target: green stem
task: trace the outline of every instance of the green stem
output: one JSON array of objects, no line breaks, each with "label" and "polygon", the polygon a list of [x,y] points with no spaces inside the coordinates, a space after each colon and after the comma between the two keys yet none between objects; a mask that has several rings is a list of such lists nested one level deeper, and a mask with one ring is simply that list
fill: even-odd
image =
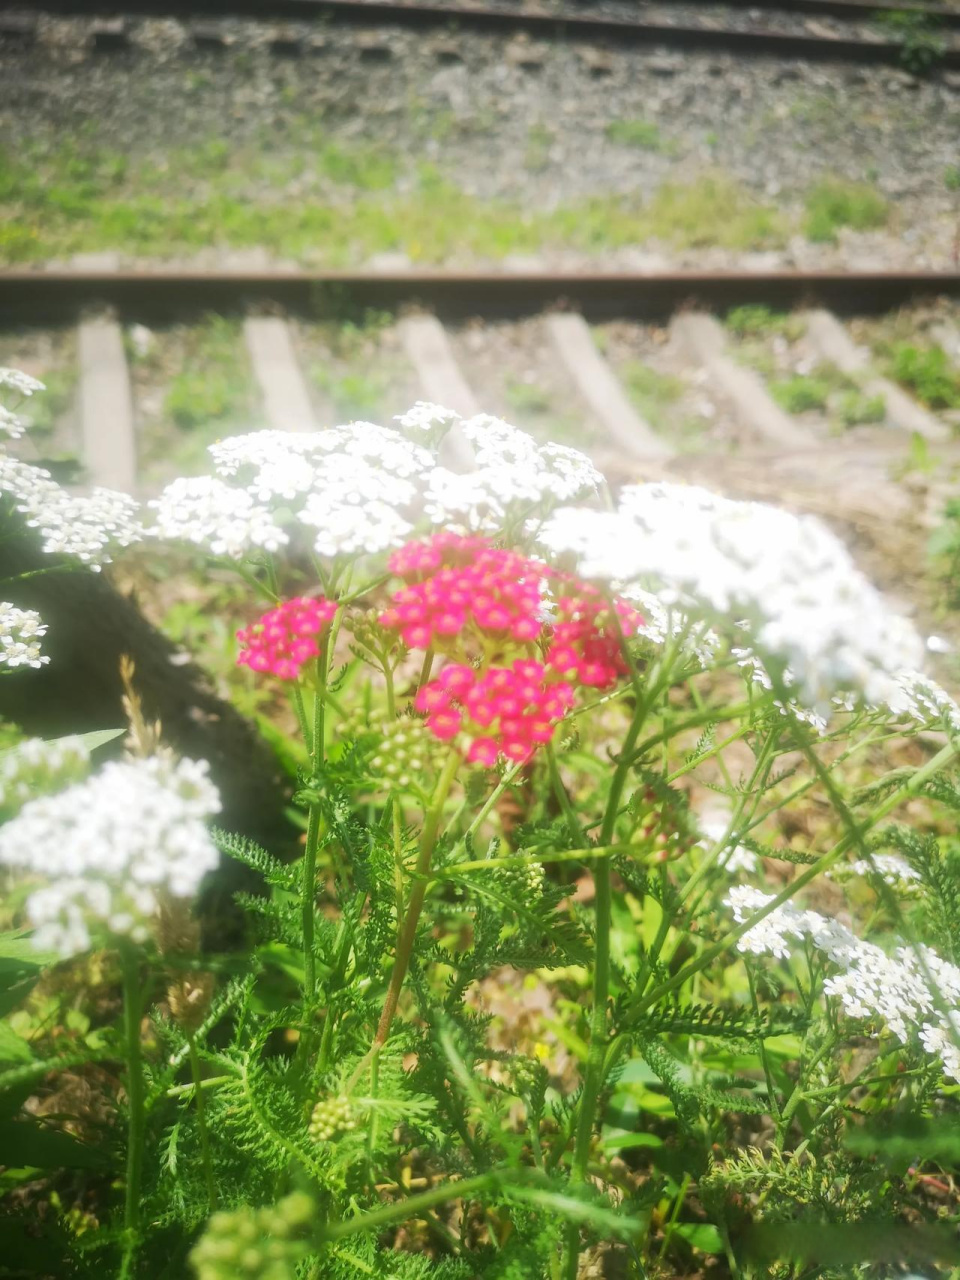
[{"label": "green stem", "polygon": [[312,753],[313,747],[310,730],[307,720],[302,691],[299,680],[293,682],[292,697],[299,725],[308,753]]},{"label": "green stem", "polygon": [[196,1104],[198,1126],[201,1150],[201,1155],[208,1195],[209,1211],[214,1212],[217,1206],[216,1184],[214,1178],[210,1145],[205,1113],[205,1100],[202,1085],[201,1066],[194,1036],[189,1033],[188,1038],[190,1064],[192,1077],[195,1088],[194,1096]]},{"label": "green stem", "polygon": [[309,811],[305,850],[302,870],[301,911],[303,943],[304,991],[305,1017],[316,992],[316,960],[314,952],[315,918],[316,863],[321,822],[320,806],[312,801]]},{"label": "green stem", "polygon": [[373,1044],[373,1053],[377,1052],[387,1040],[411,957],[428,884],[428,874],[439,831],[444,805],[455,777],[462,764],[459,754],[451,751],[440,775],[423,828],[415,871],[415,877],[405,915],[399,932],[393,971]]},{"label": "green stem", "polygon": [[318,1241],[331,1242],[357,1233],[377,1230],[396,1221],[401,1221],[420,1215],[426,1210],[456,1199],[467,1199],[482,1191],[500,1184],[504,1180],[495,1170],[471,1178],[446,1182],[430,1190],[350,1219],[326,1225],[318,1233]]},{"label": "green stem", "polygon": [[552,788],[563,813],[571,836],[579,848],[586,843],[584,835],[577,813],[573,807],[560,774],[552,744],[548,743],[545,748]]},{"label": "green stem", "polygon": [[382,662],[385,684],[385,691],[388,717],[392,720],[395,716],[395,696],[393,670],[390,661],[389,656],[385,655]]},{"label": "green stem", "polygon": [[[301,903],[304,967],[304,996],[305,1006],[312,1004],[316,991],[316,964],[314,952],[316,882],[316,865],[321,823],[321,812],[318,802],[310,802],[307,833],[302,873]],[[312,738],[312,771],[314,783],[318,782],[324,756],[326,686],[329,648],[329,632],[324,637],[317,663],[317,687],[314,700],[314,718]]]},{"label": "green stem", "polygon": [[134,947],[124,946],[121,950],[124,1033],[127,1065],[128,1135],[124,1220],[125,1236],[120,1278],[126,1280],[134,1276],[140,1239],[140,1191],[142,1176],[145,1130],[144,1087],[140,1025],[142,1009],[140,982],[140,955]]},{"label": "green stem", "polygon": [[[580,1102],[571,1173],[571,1180],[575,1183],[585,1182],[595,1116],[603,1081],[606,1054],[610,969],[611,893],[609,860],[603,858],[594,865],[595,903],[595,949],[589,1046]],[[599,838],[600,846],[611,844],[619,811],[622,794],[632,765],[632,753],[655,692],[649,689],[643,700],[638,704],[613,777]],[[565,1280],[577,1280],[580,1236],[578,1223],[572,1222],[567,1225],[565,1236]]]},{"label": "green stem", "polygon": [[419,676],[417,683],[417,692],[429,681],[434,655],[432,647],[428,647],[425,653]]}]

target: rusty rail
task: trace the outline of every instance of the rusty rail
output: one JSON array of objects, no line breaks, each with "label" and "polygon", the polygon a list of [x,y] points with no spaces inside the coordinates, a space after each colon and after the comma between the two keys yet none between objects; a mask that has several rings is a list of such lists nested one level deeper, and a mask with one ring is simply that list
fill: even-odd
[{"label": "rusty rail", "polygon": [[210,309],[234,313],[273,306],[295,314],[332,315],[369,308],[396,310],[420,305],[449,320],[481,315],[487,318],[512,318],[553,309],[574,309],[592,320],[627,318],[651,321],[662,319],[689,304],[716,311],[751,302],[781,309],[816,304],[846,315],[884,312],[920,296],[960,296],[960,271],[668,272],[466,272],[439,270],[371,271],[210,271],[156,268],[148,271],[54,271],[31,269],[0,271],[0,321],[7,323],[65,323],[96,307],[110,307],[126,318],[159,321],[177,320]]}]

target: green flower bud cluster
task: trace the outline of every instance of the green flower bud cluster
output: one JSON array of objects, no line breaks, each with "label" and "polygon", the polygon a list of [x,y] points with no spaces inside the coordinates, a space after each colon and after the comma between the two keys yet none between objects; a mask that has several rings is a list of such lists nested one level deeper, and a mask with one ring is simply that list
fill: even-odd
[{"label": "green flower bud cluster", "polygon": [[260,1280],[294,1280],[298,1263],[308,1254],[310,1248],[304,1236],[315,1213],[315,1205],[308,1195],[299,1191],[286,1197],[275,1205],[258,1208],[244,1206],[236,1210],[217,1212],[210,1217],[205,1232],[191,1252],[190,1259],[198,1280],[235,1280],[239,1277],[256,1277]]},{"label": "green flower bud cluster", "polygon": [[404,788],[421,779],[431,764],[436,751],[436,741],[421,722],[407,717],[389,722],[383,726],[380,746],[368,763],[371,773],[400,788]]},{"label": "green flower bud cluster", "polygon": [[384,630],[378,622],[378,611],[374,610],[362,611],[345,611],[342,624],[346,630],[352,633],[357,643],[376,652],[382,646],[384,635]]},{"label": "green flower bud cluster", "polygon": [[357,1126],[357,1118],[349,1098],[343,1095],[332,1097],[318,1099],[313,1109],[309,1127],[309,1135],[317,1142],[331,1141],[343,1133],[354,1130]]},{"label": "green flower bud cluster", "polygon": [[526,861],[520,857],[510,859],[498,869],[501,885],[513,895],[519,897],[521,901],[534,897],[539,897],[543,890],[544,880],[544,870],[540,863]]},{"label": "green flower bud cluster", "polygon": [[531,1094],[542,1081],[545,1076],[545,1069],[541,1063],[530,1057],[518,1055],[512,1062],[513,1075],[515,1088],[518,1094],[523,1097]]}]

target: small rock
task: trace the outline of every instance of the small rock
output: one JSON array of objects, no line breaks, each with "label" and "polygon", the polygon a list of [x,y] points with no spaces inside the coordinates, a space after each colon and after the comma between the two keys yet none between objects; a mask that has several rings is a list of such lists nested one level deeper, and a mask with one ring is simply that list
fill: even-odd
[{"label": "small rock", "polygon": [[460,45],[451,41],[436,42],[430,46],[430,51],[435,59],[443,65],[461,64],[465,61]]},{"label": "small rock", "polygon": [[608,54],[601,50],[588,47],[577,47],[577,55],[590,75],[596,78],[611,76],[614,72],[614,61]]},{"label": "small rock", "polygon": [[389,37],[377,32],[362,32],[355,38],[355,46],[362,62],[386,62],[392,60],[394,53]]},{"label": "small rock", "polygon": [[538,73],[542,70],[545,59],[545,52],[542,48],[532,45],[527,38],[521,37],[511,42],[507,47],[505,54],[505,59],[508,64],[529,72]]},{"label": "small rock", "polygon": [[654,76],[671,77],[675,75],[680,68],[680,62],[676,59],[663,56],[655,56],[645,60],[641,65]]}]

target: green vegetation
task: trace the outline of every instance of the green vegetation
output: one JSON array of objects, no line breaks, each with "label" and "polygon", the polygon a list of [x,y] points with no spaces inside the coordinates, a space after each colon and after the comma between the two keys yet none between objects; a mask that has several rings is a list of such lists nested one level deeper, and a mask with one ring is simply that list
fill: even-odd
[{"label": "green vegetation", "polygon": [[890,215],[890,205],[870,184],[847,181],[837,178],[825,178],[816,184],[806,195],[804,230],[809,240],[820,243],[833,243],[839,230],[845,226],[857,231],[874,229],[886,225]]},{"label": "green vegetation", "polygon": [[834,406],[836,417],[840,424],[846,428],[862,425],[880,424],[886,416],[886,403],[882,394],[871,395],[855,389],[844,391],[839,397]]},{"label": "green vegetation", "polygon": [[174,375],[164,401],[164,412],[181,428],[189,430],[240,415],[251,401],[252,391],[250,373],[242,359],[243,344],[238,324],[221,316],[208,316],[189,346],[186,365]]},{"label": "green vegetation", "polygon": [[621,368],[621,376],[631,399],[640,413],[654,428],[668,425],[666,414],[681,397],[685,389],[683,381],[675,376],[662,373],[639,361],[631,361]]},{"label": "green vegetation", "polygon": [[952,608],[960,608],[960,498],[951,498],[945,502],[941,520],[932,533],[928,545],[928,551],[938,576],[943,585],[946,605]]},{"label": "green vegetation", "polygon": [[81,155],[65,147],[53,150],[27,145],[15,156],[0,149],[0,262],[18,263],[108,248],[142,256],[168,257],[215,245],[237,249],[259,247],[312,264],[343,266],[378,252],[401,251],[418,261],[439,262],[463,254],[496,259],[511,253],[530,253],[552,246],[597,252],[659,239],[679,248],[716,245],[745,250],[783,245],[790,228],[783,217],[727,177],[709,174],[687,184],[665,183],[645,203],[628,196],[604,196],[542,212],[531,212],[507,201],[485,201],[463,194],[429,165],[422,165],[402,193],[391,188],[395,162],[376,149],[313,146],[310,136],[295,155],[264,143],[260,150],[241,149],[227,155],[220,140],[207,140],[192,148],[128,161],[115,153],[93,150]]},{"label": "green vegetation", "polygon": [[884,35],[901,43],[901,63],[911,73],[921,75],[929,71],[942,59],[947,47],[935,17],[920,13],[905,10],[878,13],[876,20]]},{"label": "green vegetation", "polygon": [[238,416],[248,408],[252,397],[250,373],[242,357],[243,346],[238,324],[224,317],[211,315],[207,317],[188,346],[185,364],[172,378],[164,402],[164,413],[179,427],[190,430]]},{"label": "green vegetation", "polygon": [[388,390],[389,379],[380,371],[337,373],[324,366],[314,366],[309,373],[313,382],[330,401],[337,418],[349,421],[376,418],[379,414],[383,399]]},{"label": "green vegetation", "polygon": [[628,395],[638,412],[655,431],[671,439],[675,447],[681,450],[692,445],[701,433],[703,424],[699,419],[680,413],[679,402],[686,388],[684,382],[676,376],[663,373],[639,361],[630,361],[620,368],[619,373]]},{"label": "green vegetation", "polygon": [[519,416],[542,416],[549,413],[552,407],[550,393],[539,384],[524,381],[514,378],[508,378],[505,383],[505,395],[512,410]]},{"label": "green vegetation", "polygon": [[787,313],[777,312],[762,304],[748,304],[733,308],[727,313],[725,321],[727,328],[739,338],[760,338],[782,335],[793,341],[800,338],[805,330],[805,322],[802,316]]},{"label": "green vegetation", "polygon": [[43,394],[35,396],[21,409],[21,416],[30,422],[30,436],[39,442],[39,437],[50,436],[58,421],[68,410],[76,388],[77,374],[75,366],[47,370],[43,376],[45,390]]},{"label": "green vegetation", "polygon": [[658,125],[652,121],[637,118],[610,121],[606,127],[605,132],[607,139],[615,144],[674,156],[678,150],[677,142],[664,138]]},{"label": "green vegetation", "polygon": [[960,408],[960,374],[951,364],[945,352],[937,344],[919,345],[906,342],[897,342],[889,349],[887,362],[890,376],[913,393],[923,404],[932,409],[951,409]]},{"label": "green vegetation", "polygon": [[783,409],[790,413],[800,413],[808,411],[826,409],[831,384],[825,379],[812,376],[796,375],[789,378],[772,382],[769,388],[772,397]]},{"label": "green vegetation", "polygon": [[[707,172],[687,182],[664,182],[644,201],[633,195],[606,195],[550,209],[531,210],[514,201],[482,199],[463,193],[429,163],[401,173],[400,160],[380,146],[342,144],[321,136],[315,128],[290,126],[281,144],[271,136],[232,150],[222,138],[199,140],[195,146],[129,158],[81,139],[71,147],[25,143],[16,154],[0,147],[0,263],[21,263],[111,248],[143,257],[183,256],[212,245],[235,249],[257,247],[313,265],[343,266],[382,252],[403,252],[415,261],[440,262],[460,255],[492,259],[558,247],[597,253],[656,240],[677,249],[717,246],[742,251],[782,247],[795,229],[793,220],[723,173]],[[805,216],[808,233],[817,240],[831,240],[841,225],[864,229],[886,222],[888,207],[871,186],[825,179],[808,196]],[[666,151],[670,145],[646,121],[616,121],[608,127],[620,142]],[[527,165],[536,170],[548,164],[553,135],[545,125],[533,125],[528,136]]]},{"label": "green vegetation", "polygon": [[775,247],[786,243],[787,229],[784,218],[772,207],[758,202],[742,187],[723,175],[707,175],[689,184],[665,183],[657,189],[644,213],[649,234],[680,247],[700,247],[712,245],[745,250]]},{"label": "green vegetation", "polygon": [[397,373],[394,362],[385,357],[379,347],[383,332],[393,324],[394,318],[390,312],[367,309],[357,319],[321,325],[321,339],[330,352],[330,359],[310,365],[309,376],[314,384],[328,401],[336,417],[343,420],[374,419],[381,415],[384,402]]}]

